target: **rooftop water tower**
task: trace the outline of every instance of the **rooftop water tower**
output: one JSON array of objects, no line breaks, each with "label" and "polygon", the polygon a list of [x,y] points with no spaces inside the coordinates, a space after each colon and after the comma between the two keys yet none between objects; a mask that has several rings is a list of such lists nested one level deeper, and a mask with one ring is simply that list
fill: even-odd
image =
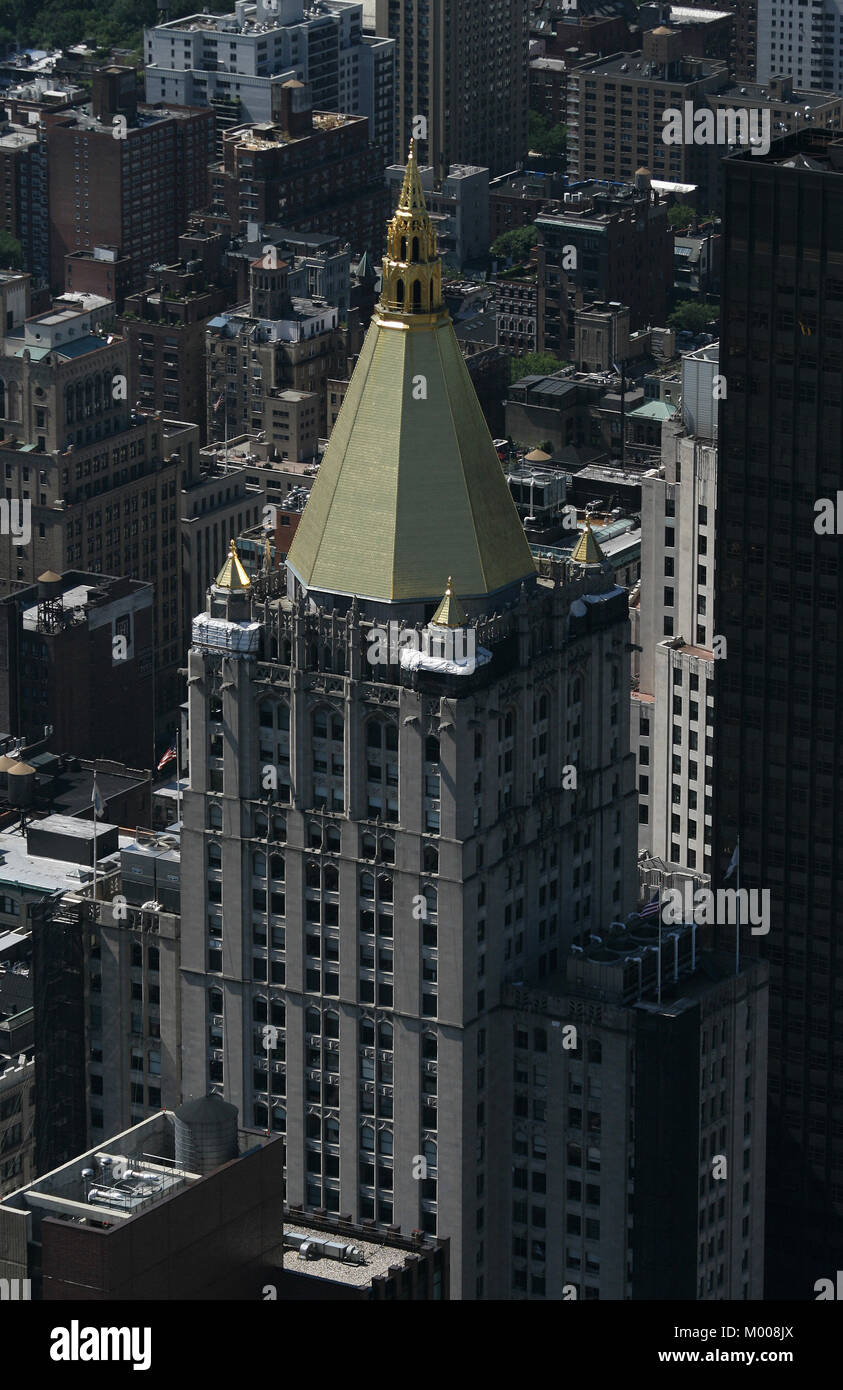
[{"label": "rooftop water tower", "polygon": [[175,1113],[175,1161],[179,1168],[204,1176],[237,1156],[237,1149],[238,1108],[216,1095],[211,1094],[202,1098],[189,1100],[182,1104]]}]

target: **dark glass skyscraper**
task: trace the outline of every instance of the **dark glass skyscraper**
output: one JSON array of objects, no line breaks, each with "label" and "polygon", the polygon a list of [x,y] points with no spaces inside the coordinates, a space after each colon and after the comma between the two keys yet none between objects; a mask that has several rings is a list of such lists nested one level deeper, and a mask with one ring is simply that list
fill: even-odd
[{"label": "dark glass skyscraper", "polygon": [[725,659],[716,664],[714,873],[721,876],[740,837],[741,887],[771,890],[771,931],[754,942],[771,964],[767,1297],[813,1298],[814,1282],[843,1266],[843,711],[843,534],[818,534],[818,500],[836,501],[843,477],[843,140],[805,130],[774,143],[768,156],[740,153],[724,162],[725,208],[720,364],[728,385],[721,409],[715,628],[727,640]]}]

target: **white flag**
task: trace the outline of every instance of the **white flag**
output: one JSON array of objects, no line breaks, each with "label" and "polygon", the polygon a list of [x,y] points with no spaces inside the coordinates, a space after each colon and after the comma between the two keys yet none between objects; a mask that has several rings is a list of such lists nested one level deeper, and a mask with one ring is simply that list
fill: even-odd
[{"label": "white flag", "polygon": [[738,866],[739,862],[739,846],[737,843],[724,877],[724,881],[729,879]]}]

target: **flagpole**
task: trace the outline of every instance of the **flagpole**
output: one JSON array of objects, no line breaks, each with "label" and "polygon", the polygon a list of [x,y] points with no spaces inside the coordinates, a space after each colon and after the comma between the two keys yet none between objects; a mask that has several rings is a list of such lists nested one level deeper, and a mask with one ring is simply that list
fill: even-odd
[{"label": "flagpole", "polygon": [[176,750],[177,772],[177,818],[180,824],[182,820],[181,776],[180,753],[180,728],[177,728],[176,735]]},{"label": "flagpole", "polygon": [[98,862],[97,851],[97,793],[96,770],[96,761],[94,765],[93,784],[93,792],[92,796],[94,816],[94,835],[93,839],[94,857],[93,871],[94,895],[94,902],[96,903],[98,895],[97,890],[98,886],[97,871]]}]

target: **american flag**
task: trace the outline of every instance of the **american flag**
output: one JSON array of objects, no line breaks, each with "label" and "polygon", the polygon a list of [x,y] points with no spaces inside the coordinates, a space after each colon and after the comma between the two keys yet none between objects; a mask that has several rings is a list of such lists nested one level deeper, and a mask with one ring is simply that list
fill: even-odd
[{"label": "american flag", "polygon": [[658,916],[660,908],[660,895],[658,889],[652,898],[640,911],[639,916],[643,918]]},{"label": "american flag", "polygon": [[160,760],[157,766],[157,771],[161,772],[166,765],[170,762],[176,760],[177,756],[176,742],[174,740],[170,748],[165,753]]},{"label": "american flag", "polygon": [[216,413],[223,402],[224,397],[224,393],[221,392],[218,398],[213,407],[214,414]]}]

